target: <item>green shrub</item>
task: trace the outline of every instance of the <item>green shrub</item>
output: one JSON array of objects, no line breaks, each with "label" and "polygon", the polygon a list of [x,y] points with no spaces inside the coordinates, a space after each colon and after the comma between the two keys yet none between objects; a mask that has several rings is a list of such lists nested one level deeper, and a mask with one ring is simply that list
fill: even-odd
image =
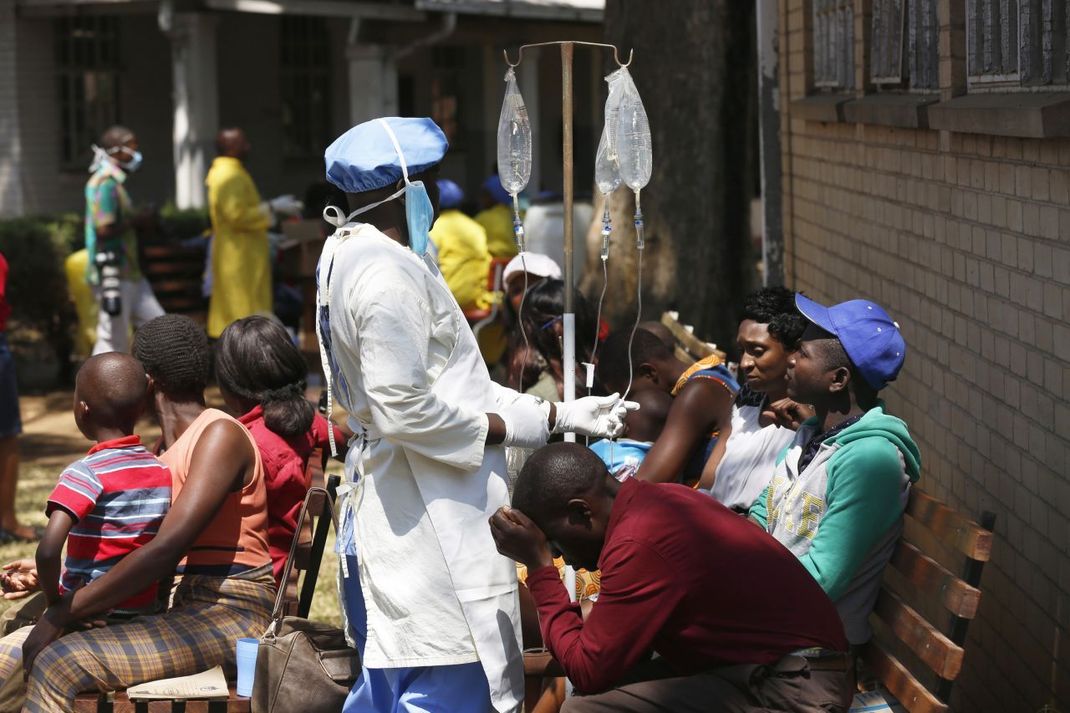
[{"label": "green shrub", "polygon": [[210,218],[207,209],[197,208],[177,209],[173,203],[168,203],[160,209],[159,216],[160,234],[163,239],[169,241],[181,241],[201,234],[210,227]]},{"label": "green shrub", "polygon": [[7,299],[12,308],[12,318],[22,326],[38,330],[47,335],[55,334],[70,303],[63,262],[72,251],[81,247],[80,223],[75,216],[44,217],[29,217],[0,220],[0,250],[8,261]]}]

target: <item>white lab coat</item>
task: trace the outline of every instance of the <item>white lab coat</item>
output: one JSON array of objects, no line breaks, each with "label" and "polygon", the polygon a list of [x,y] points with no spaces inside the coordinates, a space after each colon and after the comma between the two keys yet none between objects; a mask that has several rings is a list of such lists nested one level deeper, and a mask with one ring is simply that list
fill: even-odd
[{"label": "white lab coat", "polygon": [[368,611],[368,637],[363,660],[368,669],[482,663],[489,682],[492,701],[497,711],[514,711],[523,699],[523,670],[515,563],[497,553],[488,525],[488,517],[508,500],[505,454],[502,446],[484,446],[489,423],[485,414],[523,396],[492,383],[470,328],[436,267],[368,225],[352,223],[340,228],[327,242],[320,260],[320,301],[329,307],[334,394],[350,414],[349,425],[358,434],[347,458],[348,493],[342,515],[353,517],[352,545],[358,558],[360,581]]}]

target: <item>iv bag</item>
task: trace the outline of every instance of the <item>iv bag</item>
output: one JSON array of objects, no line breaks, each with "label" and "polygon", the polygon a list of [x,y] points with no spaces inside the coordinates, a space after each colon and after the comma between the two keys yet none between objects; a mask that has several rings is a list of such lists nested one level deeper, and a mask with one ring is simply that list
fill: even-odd
[{"label": "iv bag", "polygon": [[596,154],[595,179],[599,191],[604,194],[612,193],[619,185],[621,181],[616,136],[621,95],[623,69],[619,69],[605,78],[610,87],[605,106],[603,130]]},{"label": "iv bag", "polygon": [[618,157],[621,179],[634,191],[639,191],[649,182],[652,168],[652,146],[650,129],[646,112],[638,92],[626,68],[622,68],[622,85],[616,136]]},{"label": "iv bag", "polygon": [[499,176],[502,186],[509,194],[516,196],[526,187],[530,177],[532,157],[532,139],[530,123],[523,99],[519,91],[513,69],[509,68],[505,76],[506,90],[498,126],[497,142],[497,155]]}]

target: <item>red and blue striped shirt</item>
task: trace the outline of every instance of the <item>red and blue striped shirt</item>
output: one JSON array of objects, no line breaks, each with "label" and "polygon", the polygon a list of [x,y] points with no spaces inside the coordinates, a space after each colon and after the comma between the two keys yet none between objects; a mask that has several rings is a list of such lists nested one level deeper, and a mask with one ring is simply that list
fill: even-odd
[{"label": "red and blue striped shirt", "polygon": [[[60,593],[71,591],[100,577],[126,555],[148,542],[154,537],[170,506],[172,481],[170,469],[143,447],[138,436],[132,436],[101,442],[90,449],[86,457],[73,463],[64,470],[47,502],[46,513],[49,517],[57,506],[68,512],[76,521],[67,538],[67,552],[60,583]],[[156,600],[156,585],[122,602],[116,609],[123,611],[150,609]]]}]

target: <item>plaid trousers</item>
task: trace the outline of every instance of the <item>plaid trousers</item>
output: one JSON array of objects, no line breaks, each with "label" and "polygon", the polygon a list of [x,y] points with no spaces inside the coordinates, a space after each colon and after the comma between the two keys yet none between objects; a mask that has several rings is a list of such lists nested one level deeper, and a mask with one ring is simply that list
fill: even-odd
[{"label": "plaid trousers", "polygon": [[65,635],[41,652],[34,664],[29,681],[23,711],[31,713],[54,713],[73,711],[74,699],[79,692],[117,690],[148,681],[197,673],[221,664],[229,676],[235,673],[236,639],[246,637],[259,637],[266,630],[274,603],[274,578],[269,564],[251,572],[229,577],[186,575],[175,589],[171,609],[163,614],[140,617],[121,624]]}]

